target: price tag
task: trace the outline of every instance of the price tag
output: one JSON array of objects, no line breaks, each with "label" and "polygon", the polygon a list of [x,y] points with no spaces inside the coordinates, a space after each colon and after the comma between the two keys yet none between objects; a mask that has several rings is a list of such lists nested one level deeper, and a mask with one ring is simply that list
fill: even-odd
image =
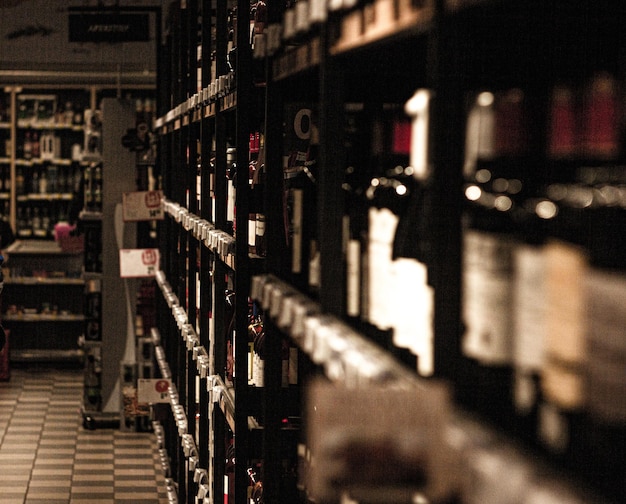
[{"label": "price tag", "polygon": [[119,251],[120,265],[120,278],[151,277],[155,276],[159,267],[160,256],[158,248],[150,248],[148,249],[122,249]]},{"label": "price tag", "polygon": [[170,385],[169,380],[163,379],[138,379],[138,402],[142,404],[151,403],[169,403],[169,396],[168,392]]},{"label": "price tag", "polygon": [[162,191],[141,191],[137,192],[127,192],[123,193],[123,220],[126,222],[140,221],[161,220],[164,218],[164,212],[162,202],[163,195]]}]

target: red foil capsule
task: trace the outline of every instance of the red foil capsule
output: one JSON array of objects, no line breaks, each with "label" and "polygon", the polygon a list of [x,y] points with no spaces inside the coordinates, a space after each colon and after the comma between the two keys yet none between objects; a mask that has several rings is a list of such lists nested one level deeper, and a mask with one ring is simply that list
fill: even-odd
[{"label": "red foil capsule", "polygon": [[508,157],[514,157],[522,155],[528,152],[528,137],[527,116],[525,106],[525,100],[523,91],[519,89],[511,89],[497,96],[495,106],[495,148],[497,155]]},{"label": "red foil capsule", "polygon": [[583,142],[586,155],[593,158],[608,159],[614,159],[619,155],[620,139],[621,106],[617,82],[610,74],[602,73],[593,78],[585,94],[583,113]]},{"label": "red foil capsule", "polygon": [[573,91],[569,88],[565,86],[556,86],[553,90],[550,109],[548,137],[548,153],[551,158],[561,159],[574,157],[579,154],[580,144],[576,110],[575,97]]}]

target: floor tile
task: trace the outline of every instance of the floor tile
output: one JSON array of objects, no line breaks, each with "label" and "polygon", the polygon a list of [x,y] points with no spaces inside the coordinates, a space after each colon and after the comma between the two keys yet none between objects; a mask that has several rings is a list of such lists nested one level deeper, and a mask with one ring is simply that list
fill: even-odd
[{"label": "floor tile", "polygon": [[140,503],[168,503],[164,476],[159,462],[155,436],[148,433],[125,432],[109,429],[90,431],[84,430],[79,411],[82,398],[82,372],[73,370],[50,370],[43,367],[30,370],[15,369],[9,382],[0,382],[0,504],[57,504]]},{"label": "floor tile", "polygon": [[68,479],[56,479],[31,479],[29,486],[30,489],[39,488],[65,488],[72,489],[72,481]]},{"label": "floor tile", "polygon": [[114,475],[112,472],[109,474],[80,474],[75,472],[72,478],[73,484],[77,486],[81,486],[85,484],[85,483],[90,484],[94,482],[114,482]]}]

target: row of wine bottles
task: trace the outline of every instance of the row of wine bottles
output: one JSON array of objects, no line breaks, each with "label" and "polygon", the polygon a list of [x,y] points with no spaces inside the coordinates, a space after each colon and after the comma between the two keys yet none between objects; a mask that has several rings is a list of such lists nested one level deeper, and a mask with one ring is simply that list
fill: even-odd
[{"label": "row of wine bottles", "polygon": [[585,250],[571,243],[549,240],[543,245],[524,243],[507,234],[473,229],[466,231],[464,239],[463,317],[466,327],[463,343],[464,354],[484,366],[514,369],[515,380],[512,384],[515,404],[520,411],[527,412],[535,408],[540,396],[563,411],[586,411],[599,423],[626,427],[626,408],[617,398],[622,397],[626,359],[623,332],[626,310],[621,302],[626,294],[626,277],[625,273],[591,267]]},{"label": "row of wine bottles", "polygon": [[[82,169],[76,162],[70,165],[50,163],[46,163],[39,166],[35,165],[28,167],[24,167],[18,164],[16,168],[15,191],[17,196],[32,194],[38,194],[43,195],[47,194],[68,193],[72,193],[77,191],[79,187],[82,175]],[[10,185],[9,180],[5,177],[4,184],[5,190],[10,190]],[[4,170],[0,171],[3,174],[9,172],[8,167]]]},{"label": "row of wine bottles", "polygon": [[59,125],[68,126],[78,126],[82,125],[84,120],[83,113],[83,107],[68,100],[63,105],[56,95],[18,95],[17,100],[17,118],[20,123],[31,124]]},{"label": "row of wine bottles", "polygon": [[[259,131],[250,133],[249,142],[248,182],[251,189],[249,199],[250,203],[248,224],[248,242],[250,254],[262,257],[266,255],[265,226],[265,219],[261,203],[263,198],[265,167],[264,155],[263,136]],[[234,236],[236,235],[236,209],[237,177],[238,169],[236,159],[236,147],[227,147],[225,172],[226,180],[226,196],[224,200],[226,204],[226,231]],[[216,215],[215,205],[219,203],[215,198],[215,177],[216,169],[214,152],[207,165],[203,167],[203,161],[200,154],[198,154],[197,167],[198,165],[197,177],[198,197],[202,200],[201,183],[201,176],[209,176],[209,192],[213,206],[211,214]]]},{"label": "row of wine bottles", "polygon": [[[526,157],[540,153],[549,159],[562,160],[605,160],[614,161],[624,156],[626,147],[624,124],[624,84],[609,72],[599,72],[583,83],[559,83],[547,92],[547,96],[536,96],[519,87],[497,91],[481,91],[473,97],[467,120],[466,155],[465,171],[470,175],[476,168],[477,161],[484,161],[507,157]],[[548,102],[547,110],[541,105]]]},{"label": "row of wine bottles", "polygon": [[63,221],[67,222],[68,208],[71,203],[67,201],[62,201],[57,204],[50,205],[46,204],[19,205],[17,209],[16,226],[16,232],[18,237],[23,239],[34,238],[47,239],[53,237],[55,223],[56,224]]},{"label": "row of wine bottles", "polygon": [[[287,387],[298,384],[298,349],[279,333],[268,333],[264,320],[263,314],[256,302],[249,300],[248,319],[248,385],[259,387],[264,387],[264,366],[266,355],[266,344],[267,338],[281,338],[281,348],[282,372],[281,383],[283,387]],[[225,373],[228,382],[232,382],[235,368],[234,355],[235,340],[234,335],[234,307],[235,293],[231,290],[226,290],[225,297],[227,310],[226,317],[226,343],[227,353]]]}]

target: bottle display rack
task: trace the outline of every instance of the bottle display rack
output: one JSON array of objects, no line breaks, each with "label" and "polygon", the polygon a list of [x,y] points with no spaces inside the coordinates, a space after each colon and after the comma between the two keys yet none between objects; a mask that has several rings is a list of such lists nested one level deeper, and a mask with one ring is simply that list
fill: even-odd
[{"label": "bottle display rack", "polygon": [[[623,410],[624,317],[623,196],[623,43],[615,35],[626,11],[603,2],[533,1],[522,6],[509,1],[365,1],[229,2],[213,7],[204,0],[174,3],[162,58],[171,75],[156,123],[166,218],[159,226],[161,308],[157,325],[176,394],[176,407],[163,422],[164,437],[171,437],[172,474],[179,500],[234,503],[333,502],[455,502],[618,501],[624,491]],[[399,453],[400,435],[432,440],[430,449],[416,444]],[[357,485],[359,467],[374,483]],[[317,436],[332,431],[334,444]]]}]

